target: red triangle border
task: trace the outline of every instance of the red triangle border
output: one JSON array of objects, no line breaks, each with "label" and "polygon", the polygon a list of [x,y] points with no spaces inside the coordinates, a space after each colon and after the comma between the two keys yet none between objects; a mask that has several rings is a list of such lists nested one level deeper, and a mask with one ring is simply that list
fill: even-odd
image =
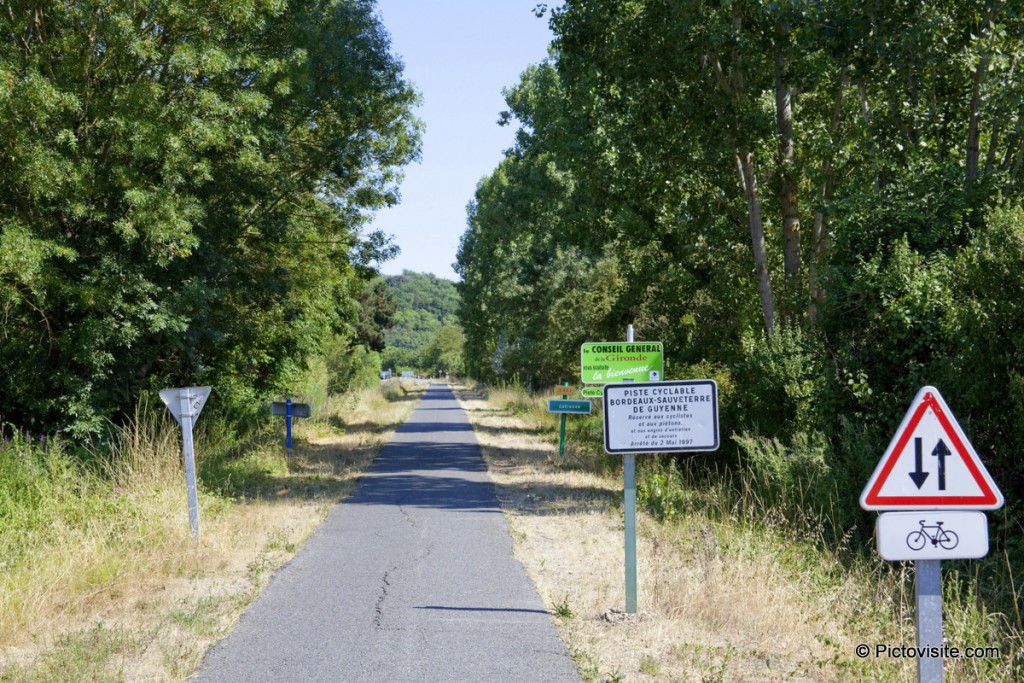
[{"label": "red triangle border", "polygon": [[[889,453],[889,457],[863,500],[866,505],[875,506],[957,506],[968,505],[991,506],[998,504],[998,498],[978,468],[976,460],[962,441],[932,392],[928,392],[916,409],[906,427]],[[933,411],[947,436],[982,492],[980,496],[882,496],[878,493],[888,480],[889,475],[917,427],[925,412],[929,408]]]}]

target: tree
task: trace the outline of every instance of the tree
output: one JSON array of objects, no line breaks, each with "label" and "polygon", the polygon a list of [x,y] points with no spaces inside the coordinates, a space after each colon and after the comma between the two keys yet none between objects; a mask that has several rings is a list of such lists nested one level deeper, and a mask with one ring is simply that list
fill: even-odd
[{"label": "tree", "polygon": [[443,373],[462,374],[464,366],[462,356],[464,337],[461,329],[454,325],[446,325],[438,330],[431,342],[423,349],[419,366],[434,372]]},{"label": "tree", "polygon": [[397,169],[417,154],[419,127],[410,113],[415,99],[368,0],[295,1],[197,4],[176,0],[67,3],[37,0],[5,4],[0,22],[0,226],[0,294],[4,315],[0,394],[19,397],[3,417],[42,428],[62,426],[79,433],[96,430],[104,417],[128,408],[147,385],[213,383],[221,396],[245,400],[276,387],[298,369],[331,328],[339,331],[357,319],[365,258],[388,253],[381,239],[359,236],[368,212],[396,201]]}]

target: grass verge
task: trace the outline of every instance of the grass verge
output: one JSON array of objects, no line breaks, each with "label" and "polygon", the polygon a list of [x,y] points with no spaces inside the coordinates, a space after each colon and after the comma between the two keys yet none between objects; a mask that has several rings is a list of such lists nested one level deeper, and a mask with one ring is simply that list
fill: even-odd
[{"label": "grass verge", "polygon": [[258,595],[275,569],[294,555],[334,504],[348,494],[394,428],[406,419],[424,387],[392,383],[354,395],[328,398],[317,405],[313,419],[298,422],[294,432],[294,456],[285,461],[282,424],[263,431],[242,445],[223,447],[215,430],[198,432],[196,447],[200,478],[201,542],[189,539],[179,430],[163,413],[142,411],[105,446],[102,457],[81,459],[66,452],[58,440],[47,443],[20,433],[0,446],[0,681],[180,681],[193,674],[207,648],[226,634],[249,603]]},{"label": "grass verge", "polygon": [[[638,526],[639,612],[625,615],[621,463],[600,452],[600,418],[570,418],[570,439],[564,461],[557,454],[557,419],[544,412],[545,397],[529,397],[519,389],[461,388],[456,393],[472,421],[513,535],[516,551],[535,583],[586,681],[916,681],[916,661],[888,656],[857,657],[857,645],[914,646],[912,568],[908,565],[881,562],[870,549],[850,548],[850,535],[831,527],[829,517],[810,513],[798,520],[754,499],[758,487],[705,472],[701,488],[684,485],[680,472],[655,456],[638,456],[641,505]],[[948,681],[1019,681],[1022,670],[1021,634],[1013,615],[991,610],[978,596],[980,582],[967,571],[948,571],[945,581],[946,638],[950,646],[997,646],[998,657],[946,660]]]}]

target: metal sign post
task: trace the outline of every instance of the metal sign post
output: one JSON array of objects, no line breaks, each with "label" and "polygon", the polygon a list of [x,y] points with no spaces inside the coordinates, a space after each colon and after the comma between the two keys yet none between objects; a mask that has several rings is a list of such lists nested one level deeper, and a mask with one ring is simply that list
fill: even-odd
[{"label": "metal sign post", "polygon": [[[637,610],[637,579],[636,556],[636,465],[635,454],[629,453],[624,456],[624,516],[625,538],[625,582],[626,602],[625,609],[628,614],[635,614]],[[627,325],[626,342],[631,344],[634,340],[634,331],[633,324]]]},{"label": "metal sign post", "polygon": [[[566,414],[562,412],[560,422],[560,434],[559,453],[560,461],[564,460],[566,427]],[[568,398],[567,394],[563,393],[561,397],[563,401]],[[562,386],[568,386],[569,382],[564,382]]]},{"label": "metal sign post", "polygon": [[200,529],[193,435],[193,415],[189,410],[192,398],[191,392],[187,389],[179,395],[183,438],[184,460],[187,490],[187,500],[190,529],[193,539],[197,541],[200,539]]},{"label": "metal sign post", "polygon": [[1000,508],[1004,502],[1003,497],[936,387],[926,386],[920,389],[860,497],[861,508],[881,511],[876,523],[877,550],[883,559],[894,561],[914,560],[918,669],[918,683],[943,683],[943,669],[941,563],[942,559],[976,559],[985,556],[989,551],[987,519],[981,511]]},{"label": "metal sign post", "polygon": [[293,418],[309,418],[311,415],[311,405],[302,403],[293,403],[292,399],[288,398],[285,402],[272,402],[271,407],[271,415],[276,416],[284,416],[286,420],[286,446],[288,459],[292,456],[293,441],[292,436],[292,428]]},{"label": "metal sign post", "polygon": [[[943,683],[943,658],[941,654],[943,625],[941,579],[941,560],[917,560],[915,564],[915,583],[917,643],[919,656],[918,665],[918,683]],[[925,656],[934,653],[938,656]]]},{"label": "metal sign post", "polygon": [[187,502],[191,535],[195,541],[200,541],[200,529],[193,433],[194,420],[198,417],[211,391],[211,387],[186,387],[159,391],[160,397],[182,428],[184,459],[187,493]]},{"label": "metal sign post", "polygon": [[[559,450],[560,460],[564,460],[565,447],[566,441],[566,417],[568,414],[583,415],[589,415],[592,411],[592,403],[588,400],[567,400],[567,394],[563,394],[561,399],[550,399],[548,402],[548,413],[561,414],[560,427]],[[567,382],[563,386],[568,386]]]}]

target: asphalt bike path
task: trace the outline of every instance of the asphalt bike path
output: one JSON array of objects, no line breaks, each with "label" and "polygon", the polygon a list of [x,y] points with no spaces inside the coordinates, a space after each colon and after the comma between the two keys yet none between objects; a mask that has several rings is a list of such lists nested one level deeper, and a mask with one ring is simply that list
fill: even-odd
[{"label": "asphalt bike path", "polygon": [[278,571],[267,588],[241,618],[235,631],[209,651],[194,682],[303,681],[414,683],[451,681],[461,683],[582,681],[528,574],[512,554],[512,541],[468,418],[446,385],[432,384],[416,409],[383,448],[353,495],[337,506],[294,559]]}]

